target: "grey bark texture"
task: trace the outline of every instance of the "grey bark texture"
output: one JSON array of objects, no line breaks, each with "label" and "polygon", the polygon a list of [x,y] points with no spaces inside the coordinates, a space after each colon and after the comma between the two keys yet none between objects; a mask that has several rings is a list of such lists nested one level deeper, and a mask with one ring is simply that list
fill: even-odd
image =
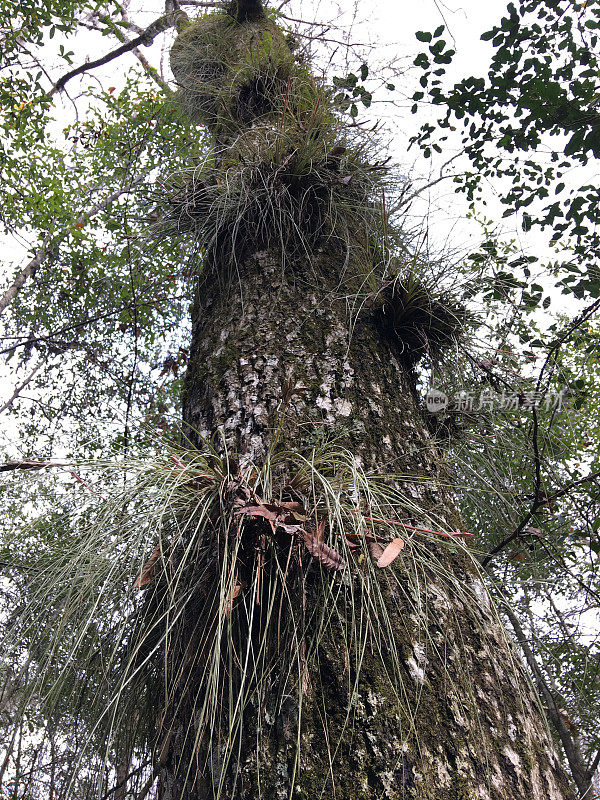
[{"label": "grey bark texture", "polygon": [[[241,766],[223,796],[234,798],[288,798],[307,798],[319,797],[454,800],[562,799],[573,797],[534,692],[477,575],[462,557],[437,547],[437,555],[463,584],[471,607],[434,574],[426,574],[417,594],[408,579],[402,591],[387,585],[390,612],[404,666],[406,695],[400,704],[386,675],[386,659],[367,653],[357,687],[336,641],[323,642],[310,673],[300,738],[300,762],[294,775],[295,735],[286,734],[285,720],[272,721],[268,749],[256,755],[254,727],[249,727]],[[324,268],[319,274],[301,263],[283,274],[278,256],[259,251],[249,257],[239,271],[239,282],[226,291],[216,283],[205,282],[195,308],[192,353],[185,387],[184,414],[192,441],[204,448],[202,437],[226,443],[228,450],[260,461],[275,430],[286,389],[298,387],[285,412],[285,440],[297,447],[321,432],[335,432],[366,466],[401,475],[428,475],[432,482],[405,479],[402,489],[452,530],[457,524],[456,509],[441,484],[440,455],[432,444],[401,362],[368,321],[353,326],[345,301],[335,290],[335,268],[321,255],[314,260]],[[338,743],[333,756],[328,750],[328,742]],[[402,562],[393,568],[402,574]]]},{"label": "grey bark texture", "polygon": [[[378,628],[374,607],[352,568],[324,576],[339,588],[339,609],[360,615],[372,629],[357,657],[330,625],[312,652],[300,655],[305,672],[283,685],[274,660],[271,673],[252,696],[252,682],[242,727],[235,733],[236,757],[223,764],[221,741],[231,735],[216,718],[209,742],[194,734],[195,698],[201,693],[202,655],[194,646],[195,620],[188,617],[190,646],[174,658],[185,665],[186,685],[177,690],[163,718],[165,734],[159,749],[159,796],[163,800],[196,800],[217,796],[231,800],[336,798],[340,800],[562,800],[573,797],[535,694],[474,568],[463,552],[432,539],[424,547],[432,556],[416,559],[409,545],[392,566],[378,571],[375,588],[384,599],[389,624]],[[245,463],[259,464],[270,454],[275,436],[278,447],[307,452],[317,443],[334,438],[364,470],[390,476],[389,481],[442,529],[455,531],[461,523],[444,481],[443,459],[430,438],[402,352],[383,336],[365,307],[358,314],[348,282],[349,248],[334,238],[316,237],[310,249],[254,240],[249,230],[245,249],[224,264],[224,248],[209,251],[192,316],[192,343],[182,402],[187,446],[230,453],[242,471]],[[297,598],[307,619],[315,619],[319,566],[308,564]],[[280,126],[281,117],[262,105],[262,125]],[[178,44],[179,55],[207,26]],[[180,82],[191,77],[191,56]],[[241,21],[240,40],[250,47]],[[252,624],[239,637],[253,636]]]}]

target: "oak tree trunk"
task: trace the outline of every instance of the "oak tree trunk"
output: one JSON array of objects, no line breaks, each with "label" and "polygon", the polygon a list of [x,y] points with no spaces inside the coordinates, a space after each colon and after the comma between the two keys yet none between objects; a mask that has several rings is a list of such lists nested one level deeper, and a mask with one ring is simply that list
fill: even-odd
[{"label": "oak tree trunk", "polygon": [[[404,562],[394,564],[399,584],[385,583],[390,614],[404,673],[404,696],[399,703],[385,653],[365,652],[358,679],[336,639],[323,640],[309,664],[299,731],[297,697],[290,697],[274,712],[266,698],[257,698],[238,743],[239,753],[221,788],[222,796],[238,800],[333,797],[343,800],[375,798],[400,799],[562,800],[572,796],[534,693],[475,572],[465,558],[431,542],[438,557],[466,589],[460,597],[446,580],[426,571],[417,594],[410,580],[403,580]],[[278,253],[255,252],[240,265],[239,284],[227,287],[206,280],[193,312],[193,342],[185,390],[184,413],[190,440],[204,450],[204,438],[256,462],[265,456],[276,430],[289,446],[300,447],[334,432],[365,466],[396,475],[430,476],[431,482],[407,479],[401,488],[449,530],[457,528],[456,510],[439,481],[441,456],[433,445],[402,364],[371,322],[358,323],[351,332],[348,311],[335,280],[335,266],[321,253],[311,265],[301,260],[283,274]],[[186,775],[180,766],[163,772],[163,799],[190,800],[213,796],[212,773],[193,770]],[[182,704],[182,730],[188,728],[192,707]],[[262,752],[257,752],[257,725],[263,729]],[[282,406],[291,386],[297,387],[281,417]],[[172,765],[183,755],[173,742]]]},{"label": "oak tree trunk", "polygon": [[[335,797],[339,800],[524,800],[564,800],[573,797],[530,683],[475,570],[464,551],[431,537],[420,549],[432,557],[418,560],[409,543],[391,567],[377,571],[376,588],[384,599],[388,622],[382,627],[358,577],[361,565],[325,575],[316,559],[303,560],[302,581],[292,589],[305,623],[296,640],[299,674],[282,679],[273,660],[271,673],[259,683],[250,678],[241,728],[233,732],[221,729],[223,718],[216,716],[210,737],[195,727],[205,654],[192,646],[180,655],[187,679],[164,716],[158,795],[163,800],[200,800],[216,796],[233,800]],[[250,241],[231,263],[223,263],[225,248],[209,253],[192,315],[192,342],[182,401],[187,445],[232,456],[233,471],[268,460],[275,447],[305,453],[329,440],[353,455],[358,469],[383,475],[441,530],[459,530],[460,520],[444,481],[443,458],[428,433],[405,359],[368,313],[355,313],[347,285],[348,251],[339,242],[320,239],[309,252],[285,250],[285,243]],[[311,626],[320,612],[318,590],[322,579],[337,587],[341,617],[326,629],[311,652],[302,651]],[[348,648],[344,635],[344,607],[350,629],[358,612],[366,636]],[[264,611],[259,590],[244,601],[259,620]],[[255,622],[249,622],[236,641],[253,636]],[[236,696],[233,687],[222,689],[224,706]],[[188,616],[190,644],[197,636],[194,617]],[[226,758],[222,741],[235,741]],[[265,558],[258,547],[247,558]],[[234,661],[224,671],[230,678],[235,671]]]}]

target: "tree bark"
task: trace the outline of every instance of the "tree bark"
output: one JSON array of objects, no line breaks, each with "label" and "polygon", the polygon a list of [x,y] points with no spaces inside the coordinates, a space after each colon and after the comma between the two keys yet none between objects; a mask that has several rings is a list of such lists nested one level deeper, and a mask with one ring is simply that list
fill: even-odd
[{"label": "tree bark", "polygon": [[[228,732],[231,717],[216,711],[208,733],[196,720],[204,691],[206,652],[198,622],[211,606],[204,598],[185,618],[187,642],[171,657],[184,677],[162,713],[158,747],[160,800],[199,800],[210,796],[238,800],[333,797],[339,800],[523,800],[563,800],[573,797],[533,690],[471,561],[461,548],[435,539],[409,541],[393,566],[376,571],[368,592],[361,557],[332,573],[297,548],[292,537],[267,536],[256,522],[254,540],[245,553],[246,562],[265,564],[263,582],[244,594],[228,653],[223,653],[222,707],[231,706],[244,679],[246,693],[240,728]],[[310,253],[286,252],[269,241],[262,247],[251,241],[233,264],[223,263],[223,250],[210,252],[192,314],[192,342],[182,401],[187,446],[232,457],[232,476],[268,462],[275,450],[307,453],[327,440],[353,455],[357,468],[383,476],[405,498],[411,525],[458,531],[461,522],[446,486],[443,460],[428,433],[405,358],[381,332],[367,308],[355,315],[347,271],[353,255],[335,239],[319,239]],[[266,621],[265,584],[278,569],[283,576],[280,593],[299,621],[288,638],[278,642],[279,628],[267,628],[274,656],[270,661],[246,646]],[[288,649],[295,650],[297,672],[282,674]],[[251,663],[235,666],[236,653],[252,651]],[[315,638],[314,631],[329,612],[333,618]],[[234,742],[224,757],[223,740]]]},{"label": "tree bark", "polygon": [[[333,634],[325,637],[308,660],[300,715],[298,685],[281,704],[259,696],[248,707],[244,729],[238,740],[238,756],[221,776],[220,796],[238,800],[330,797],[348,800],[383,798],[514,800],[524,798],[562,800],[572,796],[534,692],[469,559],[432,541],[428,548],[452,575],[450,580],[424,564],[421,584],[416,585],[409,560],[395,562],[391,572],[381,571],[380,585],[385,596],[403,674],[401,691],[392,676],[391,646],[364,652],[360,672]],[[380,472],[408,476],[396,484],[445,529],[457,529],[457,511],[442,484],[441,457],[432,444],[402,363],[369,319],[353,326],[328,256],[320,254],[310,263],[300,261],[283,271],[277,254],[256,252],[240,265],[239,282],[226,288],[209,278],[202,286],[193,314],[193,339],[184,397],[184,414],[190,442],[203,450],[209,438],[217,448],[261,463],[276,434],[287,447],[303,448],[332,433],[366,466]],[[162,798],[194,800],[212,795],[214,775],[208,767],[195,767],[183,782],[181,763],[193,756],[181,743],[190,721],[192,702],[181,703],[180,745],[172,738],[170,760],[161,776]],[[200,743],[195,745],[196,766],[207,756]],[[331,581],[357,582],[351,571],[343,577],[331,576]],[[310,609],[313,584],[307,580],[305,602]],[[257,728],[264,734],[257,753]],[[189,674],[200,665],[193,661]]]}]

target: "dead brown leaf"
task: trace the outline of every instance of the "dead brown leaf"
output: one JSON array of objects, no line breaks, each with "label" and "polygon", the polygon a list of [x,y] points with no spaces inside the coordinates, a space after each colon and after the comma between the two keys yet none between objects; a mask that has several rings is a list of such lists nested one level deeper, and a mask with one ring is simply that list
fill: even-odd
[{"label": "dead brown leaf", "polygon": [[137,588],[141,589],[147,586],[152,581],[154,574],[155,564],[161,553],[161,547],[159,543],[155,548],[150,557],[144,566],[140,575],[134,584],[133,588]]},{"label": "dead brown leaf", "polygon": [[243,587],[242,583],[236,578],[235,583],[227,599],[225,607],[225,614],[227,618],[229,618],[233,609],[235,599],[241,594]]},{"label": "dead brown leaf", "polygon": [[389,565],[395,560],[404,547],[405,543],[403,539],[399,538],[396,538],[387,545],[377,560],[377,566],[381,568],[387,567]]},{"label": "dead brown leaf", "polygon": [[340,571],[344,569],[346,565],[344,560],[338,552],[324,542],[325,521],[323,520],[318,525],[316,530],[312,531],[302,530],[303,539],[310,554],[320,562],[326,568],[333,571]]}]

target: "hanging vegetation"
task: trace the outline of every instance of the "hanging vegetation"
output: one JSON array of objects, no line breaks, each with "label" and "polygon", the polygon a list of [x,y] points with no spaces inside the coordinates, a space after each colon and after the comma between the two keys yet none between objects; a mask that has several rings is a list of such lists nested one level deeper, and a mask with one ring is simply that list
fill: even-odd
[{"label": "hanging vegetation", "polygon": [[[277,448],[262,466],[248,462],[242,467],[213,453],[176,452],[164,462],[130,462],[104,471],[102,494],[95,491],[88,503],[34,524],[45,527],[46,550],[30,561],[23,581],[18,551],[2,553],[26,601],[1,644],[6,651],[34,653],[35,671],[26,691],[20,694],[15,714],[42,726],[60,726],[68,738],[71,725],[78,728],[77,760],[70,767],[73,786],[86,779],[99,789],[112,778],[104,771],[104,754],[123,750],[122,731],[127,730],[130,758],[140,758],[140,779],[151,784],[174,740],[178,740],[169,768],[188,777],[197,791],[225,798],[228,777],[264,754],[276,726],[293,764],[302,761],[301,720],[304,695],[311,694],[324,650],[338,652],[340,675],[349,670],[348,698],[337,698],[330,712],[328,752],[332,758],[356,710],[349,699],[373,659],[386,665],[386,680],[377,685],[401,740],[409,742],[418,702],[414,675],[406,674],[405,660],[417,659],[414,669],[439,647],[426,607],[447,592],[461,599],[461,624],[480,625],[480,596],[461,576],[472,560],[461,542],[464,532],[447,530],[403,492],[390,488],[386,479],[360,471],[351,453],[332,445],[304,453]],[[471,702],[458,652],[442,678]],[[402,596],[412,613],[401,621],[389,607],[389,594]],[[238,750],[248,729],[256,729],[257,755]],[[154,751],[153,767],[144,766],[141,754]],[[454,553],[455,569],[448,570],[446,543]],[[181,729],[182,709],[188,709],[186,729]],[[403,570],[385,569],[402,558]],[[75,468],[92,475],[94,464]],[[10,468],[32,470],[28,461]],[[99,624],[96,609],[104,608],[103,622]],[[460,625],[448,612],[448,626]],[[406,641],[398,640],[399,624]]]},{"label": "hanging vegetation", "polygon": [[425,355],[434,360],[438,359],[447,348],[458,343],[466,326],[472,317],[462,305],[449,295],[435,290],[417,276],[408,273],[404,276],[399,276],[386,282],[374,298],[373,305],[373,313],[377,324],[399,353],[403,361],[411,368]]}]

